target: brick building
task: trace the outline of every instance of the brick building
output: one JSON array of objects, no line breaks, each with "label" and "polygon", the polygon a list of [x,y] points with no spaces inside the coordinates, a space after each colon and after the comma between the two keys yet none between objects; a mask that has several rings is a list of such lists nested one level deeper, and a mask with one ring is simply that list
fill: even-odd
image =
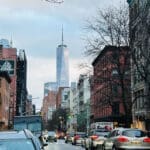
[{"label": "brick building", "polygon": [[26,107],[25,111],[26,109],[25,115],[35,115],[34,111],[33,110],[32,97],[32,95],[28,95],[27,98],[26,103]]},{"label": "brick building", "polygon": [[12,48],[12,47],[3,45],[3,47],[1,44],[0,53],[0,64],[1,70],[6,71],[9,73],[11,79],[10,90],[10,102],[9,109],[12,113],[11,112],[12,116],[8,119],[10,119],[10,124],[14,123],[13,122],[12,118],[16,113],[16,84],[17,80],[16,69],[17,53],[17,49],[16,48]]},{"label": "brick building", "polygon": [[69,87],[59,87],[56,98],[56,109],[61,108],[67,108],[68,107],[68,103],[70,102],[67,101],[68,97],[68,93],[70,89]]},{"label": "brick building", "polygon": [[27,111],[27,106],[25,105],[29,104],[27,98],[28,93],[27,90],[27,60],[25,52],[25,50],[19,50],[19,53],[17,57],[17,63],[16,67],[17,79],[16,86],[17,84],[17,91],[16,95],[17,93],[16,102],[16,115],[18,116],[22,115],[26,115],[29,113],[25,113],[29,111],[28,109]]},{"label": "brick building", "polygon": [[131,83],[132,93],[132,101],[134,101],[133,110],[132,109],[133,117],[133,127],[138,128],[140,128],[144,130],[150,130],[150,75],[150,24],[150,1],[148,0],[127,0],[128,4],[129,4],[130,22],[130,47],[133,52],[132,67],[132,79]]},{"label": "brick building", "polygon": [[42,117],[45,123],[47,123],[49,119],[50,121],[52,118],[52,114],[54,110],[55,112],[56,108],[56,91],[49,91],[48,95],[44,97],[43,101],[42,112],[42,116],[44,117]]},{"label": "brick building", "polygon": [[[127,112],[131,112],[131,108],[130,83],[130,60],[129,49],[130,48],[126,47],[105,46],[105,47],[96,58],[92,63],[94,71],[93,76],[93,78],[91,84],[91,118],[93,122],[102,121],[111,121],[115,122],[117,126],[125,126]],[[131,118],[130,114],[128,119],[130,118],[131,120]]]},{"label": "brick building", "polygon": [[11,113],[9,109],[10,103],[10,86],[11,80],[9,74],[7,72],[1,71],[0,74],[0,130],[4,129],[8,129],[9,124],[9,120],[10,116]]}]

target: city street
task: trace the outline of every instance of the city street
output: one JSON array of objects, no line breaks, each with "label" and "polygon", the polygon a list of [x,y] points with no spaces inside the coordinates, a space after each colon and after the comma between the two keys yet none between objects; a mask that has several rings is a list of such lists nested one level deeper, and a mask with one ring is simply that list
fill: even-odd
[{"label": "city street", "polygon": [[150,150],[150,0],[0,0],[0,85],[0,150],[102,150],[118,150],[123,149],[146,150]]},{"label": "city street", "polygon": [[48,147],[44,149],[47,150],[83,150],[85,149],[80,146],[75,146],[69,143],[66,144],[64,140],[59,140],[55,143],[56,142],[50,143],[49,143]]}]

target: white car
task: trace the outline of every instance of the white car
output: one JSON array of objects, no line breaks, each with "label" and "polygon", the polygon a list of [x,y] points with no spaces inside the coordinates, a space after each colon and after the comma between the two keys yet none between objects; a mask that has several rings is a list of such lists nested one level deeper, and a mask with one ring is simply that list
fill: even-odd
[{"label": "white car", "polygon": [[73,138],[72,139],[72,145],[82,145],[82,142],[85,137],[86,137],[86,133],[84,132],[76,132]]},{"label": "white car", "polygon": [[138,129],[124,128],[117,128],[113,130],[112,130],[105,141],[103,145],[103,149],[108,150],[113,150],[124,149],[129,150],[134,149],[139,150],[137,149],[144,150],[150,150],[150,135],[146,132],[142,130]]},{"label": "white car", "polygon": [[106,138],[105,136],[106,136],[111,132],[105,129],[101,129],[99,130],[95,130],[90,132],[90,134],[88,138],[86,138],[84,142],[85,142],[85,145],[84,146],[86,150],[95,149],[99,147],[103,147],[102,146]]}]

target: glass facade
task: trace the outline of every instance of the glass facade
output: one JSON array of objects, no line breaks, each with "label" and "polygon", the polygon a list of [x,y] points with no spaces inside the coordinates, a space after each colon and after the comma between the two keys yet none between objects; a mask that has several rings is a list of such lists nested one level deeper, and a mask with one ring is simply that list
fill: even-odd
[{"label": "glass facade", "polygon": [[10,45],[8,40],[6,39],[0,39],[0,45],[3,45],[3,48],[10,48]]},{"label": "glass facade", "polygon": [[57,61],[56,59],[57,63],[57,67],[56,69],[57,73],[56,71],[57,77],[57,83],[58,87],[69,87],[69,60],[68,62],[69,53],[66,45],[62,44],[58,46],[57,51]]},{"label": "glass facade", "polygon": [[47,96],[50,90],[51,91],[57,91],[57,83],[55,82],[46,82],[48,83],[44,83],[44,96]]}]

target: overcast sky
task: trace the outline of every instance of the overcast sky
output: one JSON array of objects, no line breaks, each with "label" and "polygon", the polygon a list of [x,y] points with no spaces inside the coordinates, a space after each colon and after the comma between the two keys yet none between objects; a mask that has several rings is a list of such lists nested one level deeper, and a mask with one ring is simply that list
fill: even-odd
[{"label": "overcast sky", "polygon": [[70,81],[77,81],[78,77],[81,72],[77,67],[79,62],[84,59],[86,61],[88,60],[82,56],[85,44],[83,40],[85,33],[83,29],[85,25],[85,20],[93,17],[96,13],[98,8],[102,9],[106,7],[114,5],[119,6],[120,1],[127,1],[125,0],[64,0],[64,3],[59,5],[49,3],[44,0],[0,0],[0,39],[4,38],[10,40],[12,36],[13,43],[13,47],[15,47],[19,50],[20,49],[24,49],[26,53],[28,66],[27,79],[28,79],[27,84],[28,92],[34,97],[39,97],[39,99],[34,99],[33,102],[39,109],[41,106],[43,97],[44,83],[49,82],[56,81],[56,48],[61,42],[61,36],[62,24],[64,29],[64,42],[68,47],[69,51],[70,75]]}]

